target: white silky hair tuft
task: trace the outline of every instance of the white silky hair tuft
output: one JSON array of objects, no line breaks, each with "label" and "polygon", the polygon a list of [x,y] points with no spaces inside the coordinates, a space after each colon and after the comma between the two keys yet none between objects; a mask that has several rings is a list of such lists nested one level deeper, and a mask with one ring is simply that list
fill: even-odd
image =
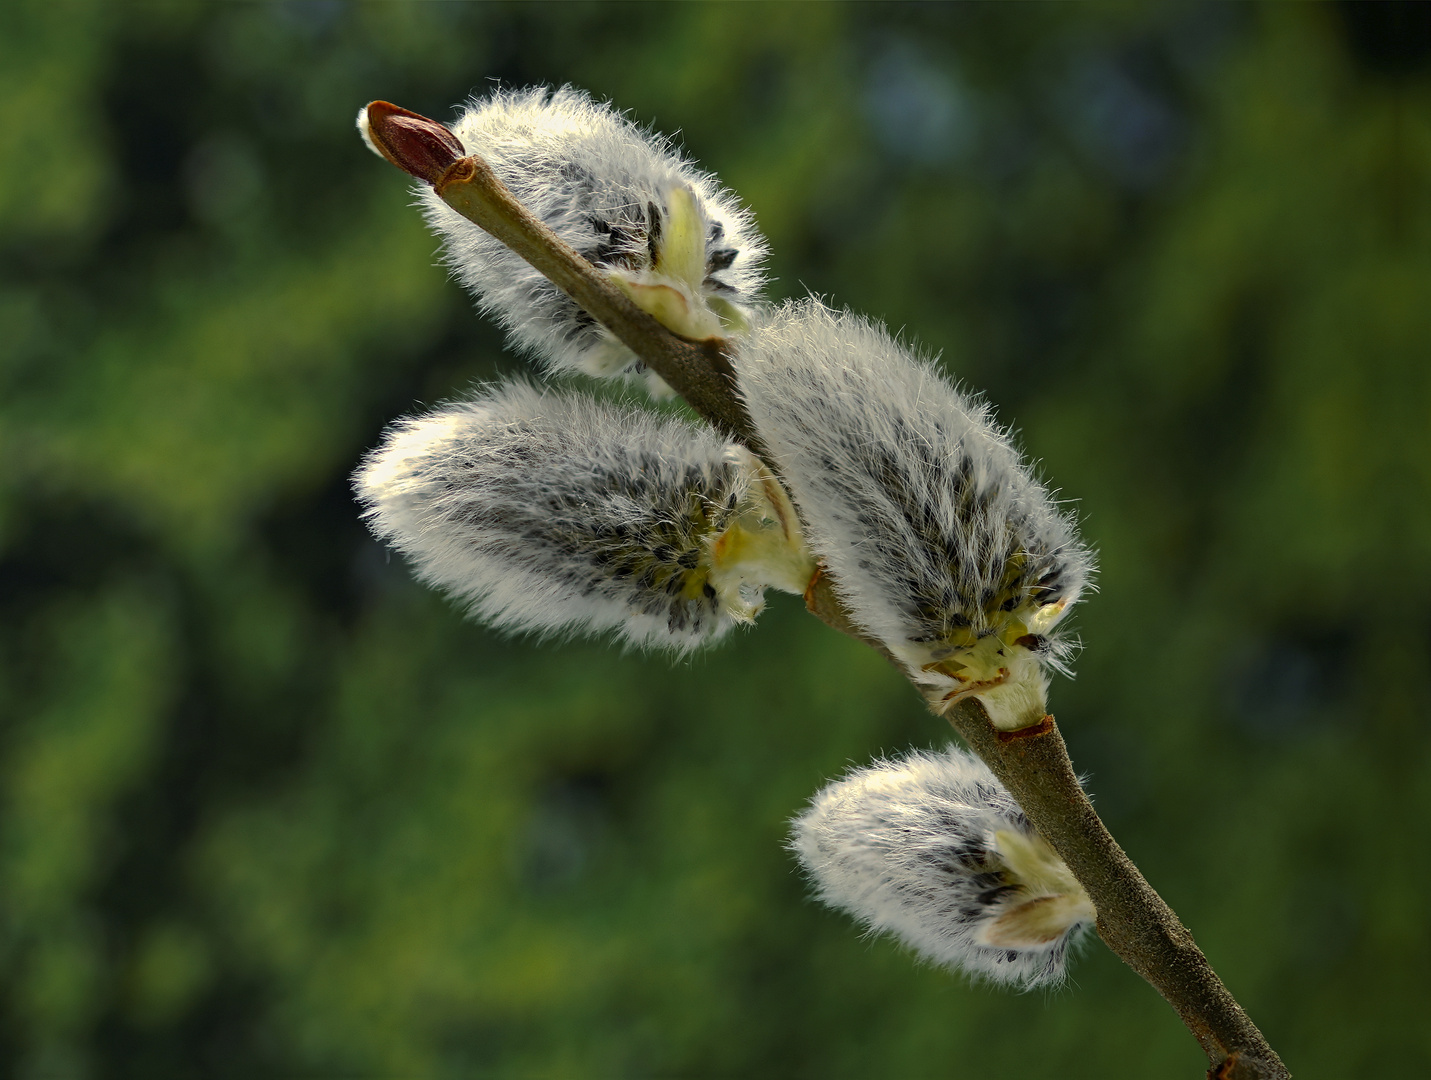
[{"label": "white silky hair tuft", "polygon": [[985,405],[962,394],[928,361],[902,346],[882,327],[849,312],[835,312],[812,298],[773,310],[754,326],[734,357],[739,385],[751,416],[803,518],[811,550],[826,563],[857,623],[899,657],[915,678],[940,689],[960,685],[951,656],[976,665],[984,652],[995,654],[989,663],[1021,670],[1041,701],[1044,663],[1059,667],[1068,645],[1049,632],[1090,581],[1094,556],[1078,537],[1073,520],[1038,481]]},{"label": "white silky hair tuft", "polygon": [[420,578],[467,603],[472,614],[502,630],[549,635],[610,632],[629,645],[687,651],[720,635],[758,610],[759,590],[737,578],[724,593],[713,586],[709,556],[713,540],[740,516],[763,472],[750,452],[705,428],[626,406],[539,388],[519,380],[486,386],[478,398],[395,423],[355,474],[354,486],[372,531],[411,559]]},{"label": "white silky hair tuft", "polygon": [[1071,946],[1096,916],[1091,903],[1065,866],[1033,829],[1010,794],[978,758],[951,745],[944,754],[922,751],[854,770],[820,791],[793,824],[790,847],[815,883],[818,899],[857,918],[873,933],[889,933],[925,959],[959,969],[970,976],[1029,989],[1061,980]]},{"label": "white silky hair tuft", "polygon": [[[766,246],[749,213],[716,179],[684,160],[664,137],[652,134],[578,89],[537,87],[474,98],[451,128],[468,152],[482,157],[522,204],[586,259],[606,270],[641,305],[676,331],[695,338],[739,331],[760,296]],[[554,372],[577,370],[593,376],[635,375],[644,369],[635,355],[522,258],[445,204],[426,184],[417,190],[430,226],[442,237],[447,265],[478,300],[479,307],[506,328],[512,342]],[[653,390],[665,387],[648,371]]]}]

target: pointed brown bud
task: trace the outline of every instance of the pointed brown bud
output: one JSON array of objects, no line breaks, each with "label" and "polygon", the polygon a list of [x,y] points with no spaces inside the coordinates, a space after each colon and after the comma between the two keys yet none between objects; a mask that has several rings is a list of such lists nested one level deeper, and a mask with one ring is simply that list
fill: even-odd
[{"label": "pointed brown bud", "polygon": [[461,143],[449,129],[440,123],[385,101],[373,101],[359,113],[358,127],[369,147],[393,164],[414,176],[431,184],[436,182],[452,164],[462,158],[465,152]]}]

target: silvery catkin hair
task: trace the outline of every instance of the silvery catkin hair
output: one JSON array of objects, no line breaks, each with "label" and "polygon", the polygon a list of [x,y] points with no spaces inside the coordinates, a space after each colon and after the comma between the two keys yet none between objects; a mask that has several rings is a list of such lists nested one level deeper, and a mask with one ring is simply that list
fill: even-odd
[{"label": "silvery catkin hair", "polygon": [[748,451],[701,427],[578,395],[541,390],[523,381],[487,386],[476,399],[395,423],[353,478],[373,532],[412,559],[420,578],[467,602],[476,616],[503,630],[552,634],[610,631],[629,644],[688,650],[758,613],[766,585],[801,592],[812,570],[792,508],[773,478]]},{"label": "silvery catkin hair", "polygon": [[1061,979],[1071,942],[1096,918],[1093,906],[1068,869],[1031,827],[1013,798],[980,760],[952,746],[943,754],[923,752],[857,769],[820,791],[794,823],[790,846],[814,881],[820,900],[857,918],[875,933],[888,932],[923,957],[979,977],[1029,988]]},{"label": "silvery catkin hair", "polygon": [[[766,247],[749,214],[715,179],[679,157],[664,138],[651,134],[579,90],[565,87],[502,91],[472,102],[451,128],[468,153],[480,155],[521,202],[576,251],[609,274],[639,304],[675,331],[693,339],[739,332],[762,287]],[[513,342],[555,372],[577,370],[596,377],[641,371],[639,359],[522,258],[442,202],[425,183],[417,190],[430,226],[442,237],[446,261],[483,308],[507,329]],[[665,387],[651,375],[654,390]]]},{"label": "silvery catkin hair", "polygon": [[765,317],[741,344],[735,361],[740,391],[807,526],[809,547],[826,563],[857,622],[901,659],[914,677],[949,701],[977,692],[998,726],[1012,729],[1042,720],[1046,681],[1041,664],[1058,662],[1066,646],[1049,633],[1088,583],[1094,560],[1073,526],[991,418],[987,406],[970,400],[876,324],[811,300],[787,305]]}]

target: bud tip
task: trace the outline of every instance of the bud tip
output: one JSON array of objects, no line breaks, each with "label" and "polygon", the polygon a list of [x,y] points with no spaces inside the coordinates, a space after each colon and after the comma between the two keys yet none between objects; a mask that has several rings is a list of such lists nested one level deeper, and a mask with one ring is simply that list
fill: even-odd
[{"label": "bud tip", "polygon": [[449,129],[438,122],[385,101],[372,101],[360,111],[357,118],[357,127],[365,143],[371,150],[410,174],[431,184],[436,182],[452,164],[463,157],[465,152],[461,143]]}]

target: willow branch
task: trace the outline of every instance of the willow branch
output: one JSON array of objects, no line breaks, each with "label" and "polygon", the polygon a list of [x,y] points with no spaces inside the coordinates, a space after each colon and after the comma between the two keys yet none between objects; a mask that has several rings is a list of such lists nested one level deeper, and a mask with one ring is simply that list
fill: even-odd
[{"label": "willow branch", "polygon": [[[963,700],[947,711],[936,708],[1009,789],[1033,825],[1061,857],[1088,894],[1098,913],[1097,930],[1109,948],[1164,996],[1207,1053],[1212,1080],[1289,1080],[1290,1073],[1211,967],[1187,930],[1110,835],[1080,786],[1064,742],[1050,716],[1043,724],[1013,732],[998,731],[977,699]],[[483,160],[466,154],[454,136],[440,124],[382,101],[368,106],[371,141],[381,154],[406,171],[430,183],[444,202],[523,257],[607,328],[710,423],[762,454],[764,449],[738,393],[725,339],[694,341],[676,335],[640,308],[518,201]],[[808,609],[833,628],[894,657],[861,630],[840,600],[837,585],[822,570],[812,581],[805,597]]]}]

